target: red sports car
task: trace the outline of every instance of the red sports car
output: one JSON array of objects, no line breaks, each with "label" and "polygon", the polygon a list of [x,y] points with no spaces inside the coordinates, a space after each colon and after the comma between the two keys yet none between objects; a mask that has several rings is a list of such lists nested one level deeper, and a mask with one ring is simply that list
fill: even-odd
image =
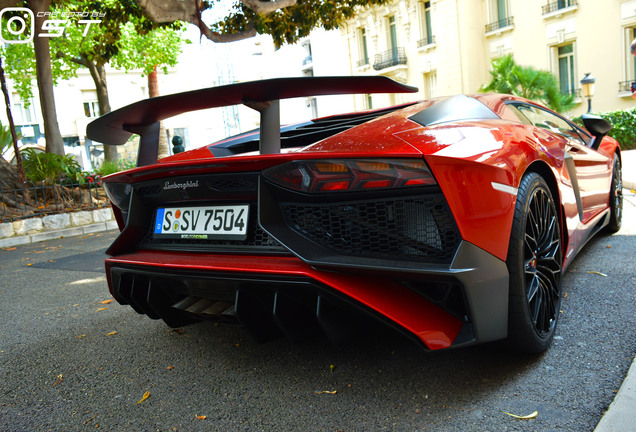
[{"label": "red sports car", "polygon": [[[88,137],[108,145],[124,144],[133,132],[141,135],[138,168],[108,176],[104,181],[121,233],[107,252],[106,273],[111,293],[118,302],[175,327],[202,320],[242,324],[260,341],[282,333],[293,341],[319,328],[337,342],[351,326],[370,316],[394,327],[431,350],[506,339],[512,348],[537,353],[549,348],[558,319],[563,273],[585,243],[602,229],[613,233],[620,228],[622,208],[621,155],[617,142],[605,136],[612,126],[600,117],[584,115],[586,130],[536,103],[509,95],[484,94],[446,97],[377,110],[328,117],[280,127],[279,99],[315,95],[413,92],[417,90],[382,77],[275,78],[146,99],[107,114],[88,125]],[[183,112],[242,103],[261,112],[261,129],[157,161],[159,121]]]}]

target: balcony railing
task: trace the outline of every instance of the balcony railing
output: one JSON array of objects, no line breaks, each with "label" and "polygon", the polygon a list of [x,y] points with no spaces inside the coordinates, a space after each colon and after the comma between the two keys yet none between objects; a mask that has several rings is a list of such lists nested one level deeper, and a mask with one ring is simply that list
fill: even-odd
[{"label": "balcony railing", "polygon": [[619,93],[626,92],[632,92],[632,86],[636,84],[636,80],[627,80],[629,81],[625,81],[619,82]]},{"label": "balcony railing", "polygon": [[576,98],[581,98],[582,92],[583,91],[579,88],[572,88],[568,89],[563,89],[562,88],[561,93],[567,95],[571,95],[575,97]]},{"label": "balcony railing", "polygon": [[357,61],[357,67],[363,67],[369,65],[369,58],[364,58]]},{"label": "balcony railing", "polygon": [[499,29],[513,25],[513,17],[511,16],[486,25],[485,28],[486,33],[492,32]]},{"label": "balcony railing", "polygon": [[407,59],[404,48],[400,47],[394,49],[386,51],[382,53],[376,54],[374,60],[373,69],[377,71],[391,67],[401,65],[406,65]]},{"label": "balcony railing", "polygon": [[417,47],[420,48],[424,46],[430,45],[435,43],[435,36],[433,35],[426,37],[417,41]]},{"label": "balcony railing", "polygon": [[545,15],[559,10],[578,5],[578,0],[556,0],[558,1],[551,2],[544,6],[542,6],[542,14]]}]

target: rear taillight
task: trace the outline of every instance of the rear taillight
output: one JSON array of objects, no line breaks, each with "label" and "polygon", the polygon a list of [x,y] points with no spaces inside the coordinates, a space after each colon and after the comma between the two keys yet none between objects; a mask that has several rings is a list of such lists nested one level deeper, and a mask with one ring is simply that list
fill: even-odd
[{"label": "rear taillight", "polygon": [[104,182],[104,188],[107,195],[111,202],[125,213],[128,212],[129,207],[130,203],[130,199],[132,188],[130,184],[122,183],[108,182]]},{"label": "rear taillight", "polygon": [[361,160],[351,159],[331,159],[327,160],[309,160],[289,162],[263,171],[265,178],[285,188],[297,191],[311,193],[345,192],[436,185],[435,181],[424,161],[415,159],[397,159],[387,160],[365,159]]}]

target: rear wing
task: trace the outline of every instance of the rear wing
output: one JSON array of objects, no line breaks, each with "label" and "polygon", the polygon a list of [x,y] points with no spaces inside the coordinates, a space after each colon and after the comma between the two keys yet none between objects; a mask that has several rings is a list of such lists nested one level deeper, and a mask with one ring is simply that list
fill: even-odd
[{"label": "rear wing", "polygon": [[137,166],[143,166],[155,163],[158,157],[159,121],[187,112],[211,108],[242,104],[260,112],[260,139],[259,148],[261,154],[280,153],[280,99],[326,95],[386,93],[409,93],[418,92],[417,88],[399,83],[383,76],[363,76],[357,77],[345,76],[343,77],[312,77],[280,78],[247,82],[168,95],[142,100],[106,114],[93,121],[87,125],[87,138],[108,145],[124,145],[133,133],[140,134],[140,143]]}]

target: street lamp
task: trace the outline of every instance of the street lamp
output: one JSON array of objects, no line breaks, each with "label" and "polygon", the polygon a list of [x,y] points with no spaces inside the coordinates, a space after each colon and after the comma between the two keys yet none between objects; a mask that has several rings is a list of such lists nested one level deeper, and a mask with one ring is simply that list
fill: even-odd
[{"label": "street lamp", "polygon": [[594,88],[596,79],[589,73],[585,73],[584,78],[580,81],[582,85],[582,90],[583,96],[588,99],[588,109],[587,113],[591,113],[591,99],[594,95]]}]

